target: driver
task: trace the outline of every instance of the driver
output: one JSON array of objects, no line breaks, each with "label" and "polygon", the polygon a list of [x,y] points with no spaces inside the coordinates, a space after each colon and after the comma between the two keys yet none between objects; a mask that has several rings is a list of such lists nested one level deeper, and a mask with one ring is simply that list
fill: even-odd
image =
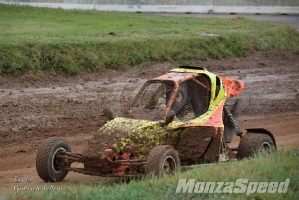
[{"label": "driver", "polygon": [[192,114],[194,115],[188,102],[187,91],[183,89],[180,88],[175,99],[175,101],[173,105],[172,109],[175,113],[175,115],[174,120],[179,121],[181,121],[188,118],[188,119],[192,118]]}]

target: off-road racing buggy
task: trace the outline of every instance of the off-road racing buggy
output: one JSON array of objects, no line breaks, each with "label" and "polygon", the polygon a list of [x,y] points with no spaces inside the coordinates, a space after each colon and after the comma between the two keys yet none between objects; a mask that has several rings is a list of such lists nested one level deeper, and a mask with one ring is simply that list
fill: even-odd
[{"label": "off-road racing buggy", "polygon": [[[45,181],[60,181],[64,179],[70,170],[88,175],[105,176],[141,176],[151,173],[158,175],[166,175],[178,168],[184,168],[203,163],[216,163],[236,159],[241,159],[276,147],[275,140],[270,132],[262,128],[246,129],[247,133],[243,135],[237,123],[236,118],[239,114],[241,107],[241,102],[237,100],[230,111],[226,103],[226,98],[235,96],[240,94],[244,88],[244,83],[237,80],[218,76],[201,67],[184,66],[174,69],[166,74],[146,82],[128,108],[123,117],[115,117],[112,110],[104,109],[104,113],[111,118],[95,135],[89,142],[83,153],[73,153],[69,145],[65,140],[54,137],[45,140],[38,151],[36,159],[36,167],[39,177]],[[231,143],[234,133],[241,138],[238,147],[230,148],[226,143]],[[81,168],[71,167],[73,162],[80,162],[85,165]]]}]

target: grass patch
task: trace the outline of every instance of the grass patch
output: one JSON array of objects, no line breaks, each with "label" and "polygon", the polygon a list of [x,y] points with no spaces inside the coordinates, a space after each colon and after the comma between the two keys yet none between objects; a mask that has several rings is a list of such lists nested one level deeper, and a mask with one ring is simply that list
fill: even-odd
[{"label": "grass patch", "polygon": [[[11,199],[21,198],[29,199],[33,198],[44,199],[80,199],[84,200],[91,199],[133,199],[279,199],[283,200],[288,199],[299,199],[299,150],[281,150],[270,154],[244,160],[237,163],[230,163],[226,165],[206,166],[197,168],[184,172],[177,171],[172,177],[160,179],[156,178],[137,180],[133,180],[128,183],[123,183],[105,184],[101,182],[96,185],[92,186],[68,184],[61,192],[54,191],[43,191],[27,193],[22,192],[17,195],[12,195]],[[224,194],[213,194],[206,193],[202,194],[188,193],[176,193],[176,189],[179,178],[190,179],[195,179],[204,182],[212,181],[235,182],[237,179],[244,178],[250,181],[273,182],[285,182],[287,178],[290,178],[287,193],[254,193],[249,195],[232,193],[232,194],[222,193]]]},{"label": "grass patch", "polygon": [[[76,74],[83,70],[90,72],[98,71],[104,68],[120,69],[129,66],[143,66],[149,63],[169,61],[173,63],[187,64],[196,60],[219,59],[232,55],[245,56],[248,49],[269,51],[280,50],[289,50],[299,52],[299,37],[295,29],[283,24],[275,24],[238,17],[229,19],[183,17],[179,15],[175,17],[136,13],[106,12],[91,10],[69,10],[10,5],[0,4],[0,74],[4,73],[16,75],[23,73],[42,74],[43,70],[52,70],[57,73],[63,73],[68,75]],[[220,34],[220,37],[199,36],[201,32]]]}]

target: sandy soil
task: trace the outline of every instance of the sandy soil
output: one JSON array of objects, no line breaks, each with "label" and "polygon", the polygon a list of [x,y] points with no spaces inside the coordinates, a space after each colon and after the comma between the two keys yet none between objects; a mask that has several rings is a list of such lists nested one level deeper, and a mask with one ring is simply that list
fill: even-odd
[{"label": "sandy soil", "polygon": [[[18,184],[36,185],[43,186],[43,181],[39,178],[35,169],[35,158],[38,147],[45,138],[56,136],[66,139],[71,145],[73,152],[82,152],[88,141],[108,119],[103,114],[103,106],[108,105],[116,110],[121,104],[120,99],[123,94],[134,96],[141,86],[147,79],[161,75],[175,67],[168,63],[161,63],[150,66],[148,70],[140,71],[129,70],[123,71],[106,71],[94,74],[83,74],[76,77],[57,77],[48,72],[41,77],[27,75],[17,78],[0,76],[0,161],[1,165],[0,174],[0,194],[14,193],[14,186]],[[228,104],[232,104],[236,98],[242,99],[244,104],[239,121],[241,128],[266,128],[274,134],[278,148],[290,149],[299,147],[299,55],[288,52],[267,53],[259,52],[252,52],[247,58],[239,58],[233,57],[217,61],[207,61],[196,63],[219,75],[241,80],[245,82],[245,91],[239,96],[228,100]],[[103,179],[97,177],[93,177],[70,172],[63,182],[54,184],[59,187],[70,181],[77,183],[84,181],[91,184]],[[15,176],[27,177],[32,179],[24,182],[15,180]],[[237,146],[238,142],[237,137],[230,146]]]}]

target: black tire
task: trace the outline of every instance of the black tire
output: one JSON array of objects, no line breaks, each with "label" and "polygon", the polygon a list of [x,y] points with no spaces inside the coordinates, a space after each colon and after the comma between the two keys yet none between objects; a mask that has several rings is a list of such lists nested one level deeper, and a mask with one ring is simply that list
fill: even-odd
[{"label": "black tire", "polygon": [[161,145],[153,148],[148,155],[146,160],[145,173],[148,174],[153,173],[154,175],[161,176],[165,176],[169,175],[175,171],[176,169],[180,167],[180,160],[178,155],[176,151],[172,148],[166,145]]},{"label": "black tire", "polygon": [[254,154],[258,155],[266,151],[270,151],[271,149],[275,148],[275,146],[274,142],[270,136],[266,134],[258,133],[248,133],[244,136],[243,136],[239,144],[238,149],[238,158],[241,159],[253,156]]},{"label": "black tire", "polygon": [[67,163],[67,159],[59,159],[54,156],[58,153],[56,152],[62,151],[71,152],[71,149],[69,145],[65,140],[53,137],[44,141],[43,143],[38,150],[37,156],[36,159],[36,169],[38,174],[40,178],[47,182],[56,182],[61,181],[65,178],[68,173],[68,171],[62,170],[58,170],[57,167],[61,162],[65,162],[64,164],[68,165],[69,167],[72,163]]}]

